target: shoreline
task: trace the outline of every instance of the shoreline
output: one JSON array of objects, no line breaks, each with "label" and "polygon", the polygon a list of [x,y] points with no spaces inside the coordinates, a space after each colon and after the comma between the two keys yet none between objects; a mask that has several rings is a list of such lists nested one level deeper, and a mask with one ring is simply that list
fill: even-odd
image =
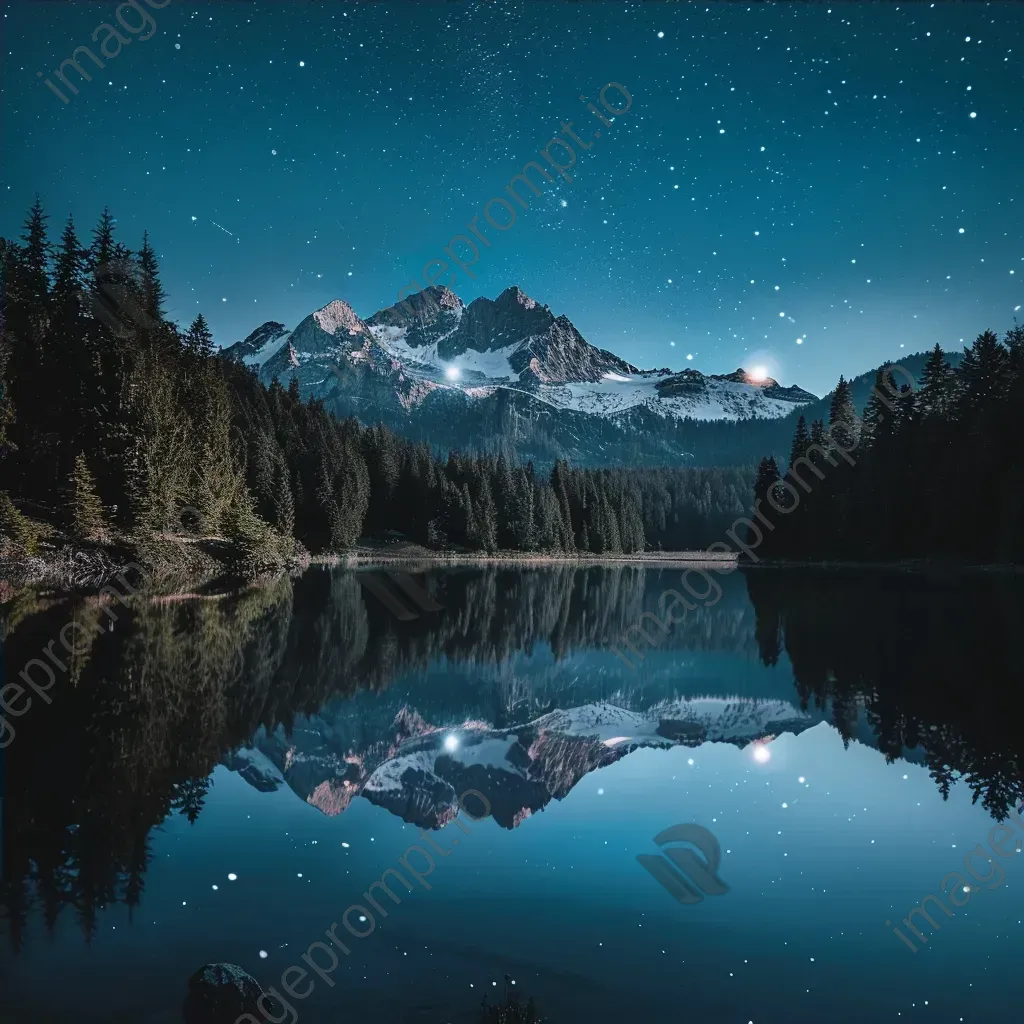
[{"label": "shoreline", "polygon": [[[210,539],[176,538],[162,552],[160,575],[168,589],[149,595],[157,601],[184,600],[191,596],[210,598],[260,585],[282,574],[301,574],[308,566],[339,567],[352,570],[397,569],[420,573],[434,568],[488,566],[515,569],[558,567],[634,567],[672,569],[709,567],[724,574],[739,570],[763,571],[794,570],[822,572],[849,571],[898,572],[945,576],[988,574],[1014,576],[1024,574],[1024,565],[1009,563],[989,563],[943,559],[894,559],[875,561],[792,559],[750,559],[733,552],[683,551],[650,551],[627,554],[559,553],[502,551],[491,553],[431,550],[415,544],[362,545],[347,553],[300,557],[250,579],[231,574],[222,558],[194,558],[195,549]],[[97,592],[124,568],[127,553],[123,547],[94,545],[69,545],[20,559],[0,558],[0,602],[16,591],[36,587],[56,593]],[[188,549],[192,557],[174,558]]]},{"label": "shoreline", "polygon": [[940,559],[918,559],[870,561],[761,559],[756,562],[745,559],[738,561],[739,568],[756,570],[767,569],[810,569],[826,571],[845,571],[856,570],[922,572],[934,574],[982,573],[1024,574],[1024,565],[1015,563],[989,563],[964,560]]},{"label": "shoreline", "polygon": [[[422,563],[434,566],[457,565],[499,565],[512,567],[635,565],[666,567],[718,564],[726,563],[734,568],[739,564],[737,556],[697,551],[659,552],[642,552],[630,554],[556,554],[540,552],[498,552],[491,554],[480,554],[468,552],[434,552],[427,549],[390,552],[363,549],[338,558],[337,563],[353,568],[366,568],[376,565],[395,565]],[[313,558],[314,565],[321,560]]]}]

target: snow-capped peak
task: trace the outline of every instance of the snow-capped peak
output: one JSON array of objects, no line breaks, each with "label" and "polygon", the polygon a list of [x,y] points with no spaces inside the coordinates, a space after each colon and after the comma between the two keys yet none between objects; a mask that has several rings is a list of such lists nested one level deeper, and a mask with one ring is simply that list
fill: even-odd
[{"label": "snow-capped peak", "polygon": [[280,322],[268,321],[260,326],[243,340],[223,349],[221,354],[227,358],[243,361],[246,365],[260,367],[283,347],[290,332]]}]

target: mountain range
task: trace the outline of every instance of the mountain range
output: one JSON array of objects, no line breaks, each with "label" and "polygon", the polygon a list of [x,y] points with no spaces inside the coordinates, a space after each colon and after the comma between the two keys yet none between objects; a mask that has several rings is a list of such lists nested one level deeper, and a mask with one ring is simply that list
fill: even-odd
[{"label": "mountain range", "polygon": [[[307,316],[292,331],[274,320],[263,324],[243,341],[222,350],[222,355],[250,366],[265,383],[296,380],[304,397],[320,398],[332,412],[368,423],[382,422],[397,432],[443,451],[454,448],[505,453],[544,465],[562,457],[582,465],[716,463],[724,460],[709,452],[716,429],[778,421],[818,400],[800,387],[784,387],[771,378],[756,379],[741,369],[725,375],[706,375],[696,370],[640,369],[612,353],[590,344],[568,319],[511,286],[494,299],[480,297],[467,305],[446,287],[431,287],[362,320],[348,303],[337,299]],[[741,461],[756,457],[752,449]]]}]

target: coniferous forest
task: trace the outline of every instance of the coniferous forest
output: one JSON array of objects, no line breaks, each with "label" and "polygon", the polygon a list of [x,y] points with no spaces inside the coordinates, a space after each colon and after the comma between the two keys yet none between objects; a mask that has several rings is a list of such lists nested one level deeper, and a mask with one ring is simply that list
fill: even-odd
[{"label": "coniferous forest", "polygon": [[47,534],[84,544],[127,538],[138,551],[158,537],[203,538],[228,544],[237,564],[252,569],[281,564],[300,553],[344,553],[361,538],[403,538],[432,548],[492,552],[503,550],[596,554],[705,547],[720,537],[741,509],[752,478],[752,467],[710,469],[588,470],[557,462],[549,476],[505,459],[453,451],[444,459],[426,445],[402,439],[383,427],[338,420],[317,401],[303,402],[296,384],[263,386],[243,365],[219,358],[201,312],[185,329],[167,319],[157,256],[147,235],[135,251],[116,236],[114,218],[105,210],[86,243],[70,219],[53,241],[38,200],[28,215],[20,240],[2,242],[4,314],[0,367],[0,530],[8,551],[32,554]]},{"label": "coniferous forest", "polygon": [[832,396],[827,422],[798,420],[788,457],[774,453],[754,467],[577,468],[558,459],[549,475],[508,459],[455,450],[442,457],[426,443],[405,440],[383,426],[336,419],[318,400],[302,401],[296,383],[263,385],[244,365],[220,358],[201,312],[185,329],[168,319],[156,253],[147,235],[135,251],[116,238],[114,217],[104,211],[86,244],[69,218],[56,241],[50,238],[47,215],[37,200],[17,241],[2,240],[4,318],[0,348],[0,535],[6,555],[32,555],[42,543],[92,545],[116,541],[156,560],[159,538],[220,544],[228,564],[252,573],[306,554],[344,553],[363,540],[404,539],[435,550],[601,554],[700,549],[720,540],[744,510],[746,495],[774,508],[757,557],[883,559],[939,555],[990,561],[1019,561],[1024,555],[1024,468],[1014,444],[1024,412],[1024,328],[1015,325],[1001,341],[991,330],[982,333],[954,368],[937,345],[914,388],[882,370],[861,418],[848,381],[842,378]]},{"label": "coniferous forest", "polygon": [[937,557],[988,562],[1024,562],[1024,460],[1017,442],[1024,427],[1024,327],[1016,324],[1001,339],[989,329],[980,334],[954,369],[938,344],[930,354],[916,387],[898,380],[892,370],[880,370],[862,418],[857,414],[848,383],[842,377],[831,401],[828,426],[817,420],[808,428],[803,417],[798,422],[789,456],[782,469],[774,456],[765,457],[758,468],[754,492],[770,523],[757,550],[758,557],[814,558],[866,560]]}]

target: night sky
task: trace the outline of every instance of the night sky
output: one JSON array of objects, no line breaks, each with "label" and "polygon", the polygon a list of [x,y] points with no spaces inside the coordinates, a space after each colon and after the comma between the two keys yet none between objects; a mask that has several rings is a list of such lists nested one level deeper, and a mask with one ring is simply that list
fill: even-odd
[{"label": "night sky", "polygon": [[[478,214],[488,240],[469,276],[453,267],[438,277],[467,301],[514,284],[571,319],[588,340],[645,367],[695,367],[709,373],[761,364],[782,381],[824,394],[837,378],[936,343],[954,349],[987,327],[1005,331],[1024,302],[1024,4],[629,3],[468,0],[407,3],[165,3],[147,9],[156,31],[125,5],[122,50],[111,37],[102,72],[82,57],[91,75],[66,106],[43,82],[78,45],[98,53],[116,3],[12,3],[5,10],[4,197],[0,234],[15,234],[38,190],[57,236],[68,212],[86,236],[106,203],[117,218],[120,240],[136,248],[146,227],[161,258],[170,316],[185,324],[202,310],[220,344],[230,344],[270,318],[290,326],[333,298],[344,298],[364,317],[385,306]],[[506,232],[483,223],[483,208],[558,131],[564,119],[591,148],[573,144],[577,165],[529,202]],[[612,80],[633,96],[629,111],[612,119],[597,95]],[[612,123],[607,127],[586,108],[589,101]]]}]

